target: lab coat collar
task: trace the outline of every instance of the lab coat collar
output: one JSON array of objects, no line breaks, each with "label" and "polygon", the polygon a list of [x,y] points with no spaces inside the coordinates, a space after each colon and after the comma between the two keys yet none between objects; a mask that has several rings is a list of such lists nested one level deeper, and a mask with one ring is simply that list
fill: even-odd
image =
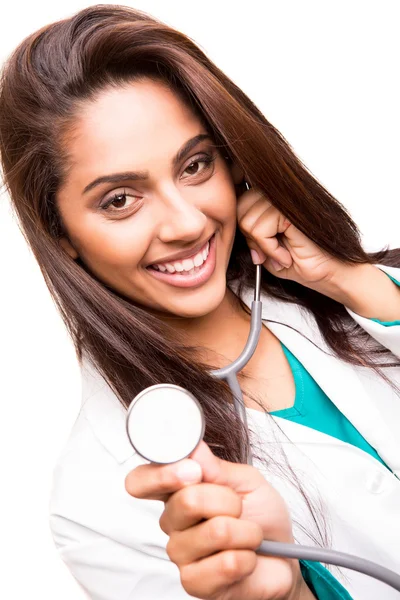
[{"label": "lab coat collar", "polygon": [[136,454],[130,442],[125,428],[126,410],[112,390],[95,367],[92,362],[84,358],[81,365],[82,379],[82,404],[81,411],[82,415],[89,423],[92,431],[99,442],[114,458],[120,465],[128,460],[132,455]]},{"label": "lab coat collar", "polygon": [[[357,368],[334,356],[332,349],[326,343],[312,313],[296,304],[283,302],[261,292],[263,322],[276,336],[297,358],[331,400],[391,468],[395,471],[400,470],[400,441],[388,429],[377,406],[377,400],[368,393],[357,372]],[[248,288],[242,295],[243,300],[250,309],[254,297],[254,290]],[[232,291],[236,291],[235,283]],[[305,438],[310,432],[305,432]]]},{"label": "lab coat collar", "polygon": [[[289,350],[294,354],[332,401],[375,449],[386,463],[394,470],[400,470],[400,445],[386,426],[372,398],[362,384],[354,367],[335,357],[323,338],[312,314],[298,305],[284,302],[274,298],[263,292],[261,298],[263,303],[262,312],[264,323]],[[82,409],[100,443],[107,449],[120,465],[135,454],[127,436],[125,426],[126,410],[93,365],[84,359],[82,363]],[[242,295],[243,300],[250,309],[254,296],[254,290],[247,288]],[[304,430],[304,440],[309,433],[307,427],[298,426]],[[229,286],[236,293],[237,285],[232,281]],[[325,436],[328,443],[331,437]]]}]

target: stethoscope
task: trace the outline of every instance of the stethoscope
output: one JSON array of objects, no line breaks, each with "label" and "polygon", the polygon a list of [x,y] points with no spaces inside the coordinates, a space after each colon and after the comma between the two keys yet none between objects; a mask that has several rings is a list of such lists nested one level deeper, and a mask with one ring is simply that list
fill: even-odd
[{"label": "stethoscope", "polygon": [[[156,384],[145,389],[134,398],[129,407],[126,418],[126,429],[128,437],[135,451],[144,459],[157,464],[168,464],[187,458],[195,449],[203,438],[205,429],[204,413],[200,404],[190,392],[179,386],[171,384]],[[400,592],[400,575],[380,565],[356,556],[331,550],[264,540],[257,550],[257,554],[314,561],[343,567],[363,573],[383,582]],[[236,374],[245,366],[255,352],[262,327],[262,303],[260,299],[261,277],[261,265],[256,265],[256,281],[254,299],[252,303],[250,332],[244,349],[238,358],[228,366],[209,372],[216,378],[226,380],[233,394],[235,409],[247,428],[247,415],[242,393]],[[251,450],[241,461],[252,466]]]}]

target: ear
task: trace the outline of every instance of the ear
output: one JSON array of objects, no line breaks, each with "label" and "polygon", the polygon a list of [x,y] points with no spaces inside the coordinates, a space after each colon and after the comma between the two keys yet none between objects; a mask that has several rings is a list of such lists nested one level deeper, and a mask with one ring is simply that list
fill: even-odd
[{"label": "ear", "polygon": [[233,181],[235,185],[242,183],[245,177],[244,172],[241,167],[237,164],[236,163],[232,163],[229,167]]},{"label": "ear", "polygon": [[68,239],[69,238],[63,237],[62,237],[58,240],[60,245],[69,256],[74,260],[79,257],[79,255]]}]

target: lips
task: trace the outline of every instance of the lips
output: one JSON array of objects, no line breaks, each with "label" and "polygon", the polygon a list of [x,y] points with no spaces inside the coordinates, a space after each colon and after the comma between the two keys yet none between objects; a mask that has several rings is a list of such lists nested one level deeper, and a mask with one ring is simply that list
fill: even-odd
[{"label": "lips", "polygon": [[180,272],[170,273],[168,271],[162,272],[156,269],[148,267],[147,270],[150,276],[165,284],[180,288],[196,288],[204,284],[213,276],[216,266],[216,236],[214,233],[210,240],[210,244],[209,253],[207,258],[203,265],[197,268],[197,271],[191,274],[189,273],[184,274]]}]

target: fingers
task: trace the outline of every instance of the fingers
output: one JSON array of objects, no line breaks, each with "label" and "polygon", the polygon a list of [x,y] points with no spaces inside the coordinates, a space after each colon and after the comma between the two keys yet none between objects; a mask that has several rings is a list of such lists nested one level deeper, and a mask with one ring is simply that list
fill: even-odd
[{"label": "fingers", "polygon": [[171,535],[167,545],[167,553],[171,560],[180,567],[199,560],[220,551],[239,549],[256,550],[262,542],[263,538],[261,527],[253,522],[220,515],[198,524],[185,531],[174,531]]},{"label": "fingers", "polygon": [[253,206],[260,206],[259,210],[264,210],[267,204],[269,205],[271,204],[261,191],[256,188],[251,188],[250,190],[246,190],[238,199],[237,204],[237,219],[240,224],[243,218],[249,211]]},{"label": "fingers", "polygon": [[[172,464],[164,465],[150,464],[140,465],[128,473],[125,479],[125,487],[127,492],[136,498],[151,499],[166,501],[170,495],[190,484],[198,483],[202,481],[230,487],[238,493],[247,493],[266,483],[264,478],[256,468],[248,465],[243,465],[222,460],[213,454],[207,444],[202,440],[190,457]],[[187,473],[183,473],[186,468]]]},{"label": "fingers", "polygon": [[200,464],[202,471],[202,481],[204,482],[227,486],[233,489],[237,494],[246,494],[255,490],[261,486],[268,485],[264,477],[255,467],[244,464],[233,463],[221,459],[214,455],[206,443],[202,440],[190,456],[195,461]]},{"label": "fingers", "polygon": [[261,557],[251,550],[226,550],[192,563],[180,566],[180,573],[182,585],[187,592],[197,598],[213,600],[242,600],[249,598],[256,600],[263,600],[275,598],[301,598],[300,593],[302,579],[297,561],[272,557]]},{"label": "fingers", "polygon": [[263,251],[266,256],[275,260],[287,268],[291,267],[292,261],[290,253],[285,246],[280,244],[276,234],[282,233],[287,229],[288,223],[283,215],[273,206],[269,205],[254,221],[253,217],[249,212],[243,219],[241,228],[248,241],[254,241],[259,248]]},{"label": "fingers", "polygon": [[234,492],[231,488],[212,484],[203,483],[200,485],[192,485],[180,490],[170,497],[166,503],[164,511],[160,519],[160,528],[168,535],[177,530],[181,531],[194,525],[204,519],[209,519],[218,515],[223,515],[240,518],[242,510],[242,501],[239,495]]},{"label": "fingers", "polygon": [[229,591],[229,587],[239,581],[249,576],[255,570],[257,563],[257,556],[253,550],[227,550],[203,559],[198,562],[185,565],[180,570],[180,576],[183,587],[189,594],[199,598],[214,600],[217,598],[219,593],[224,600],[244,598],[244,596],[231,595]]},{"label": "fingers", "polygon": [[202,470],[200,464],[191,459],[185,459],[176,463],[164,465],[150,464],[140,465],[128,473],[125,479],[125,488],[128,493],[136,498],[160,500],[165,502],[169,498],[171,494],[184,487],[191,484],[200,482],[202,478]]},{"label": "fingers", "polygon": [[267,258],[265,262],[262,264],[273,274],[278,274],[279,272],[279,277],[281,278],[285,278],[286,273],[285,268],[280,262],[278,262],[271,258]]},{"label": "fingers", "polygon": [[290,268],[292,264],[292,258],[289,251],[282,245],[280,243],[276,236],[277,232],[277,225],[275,220],[270,219],[265,221],[259,221],[253,229],[252,234],[257,241],[257,244],[266,255],[279,264],[286,268]]},{"label": "fingers", "polygon": [[260,195],[259,191],[252,189],[245,192],[240,198],[238,202],[237,215],[239,227],[246,238],[250,248],[256,250],[260,255],[260,249],[263,254],[286,268],[290,268],[293,261],[290,253],[284,244],[281,244],[276,236],[285,232],[290,227],[290,223],[268,200],[264,195]]}]

